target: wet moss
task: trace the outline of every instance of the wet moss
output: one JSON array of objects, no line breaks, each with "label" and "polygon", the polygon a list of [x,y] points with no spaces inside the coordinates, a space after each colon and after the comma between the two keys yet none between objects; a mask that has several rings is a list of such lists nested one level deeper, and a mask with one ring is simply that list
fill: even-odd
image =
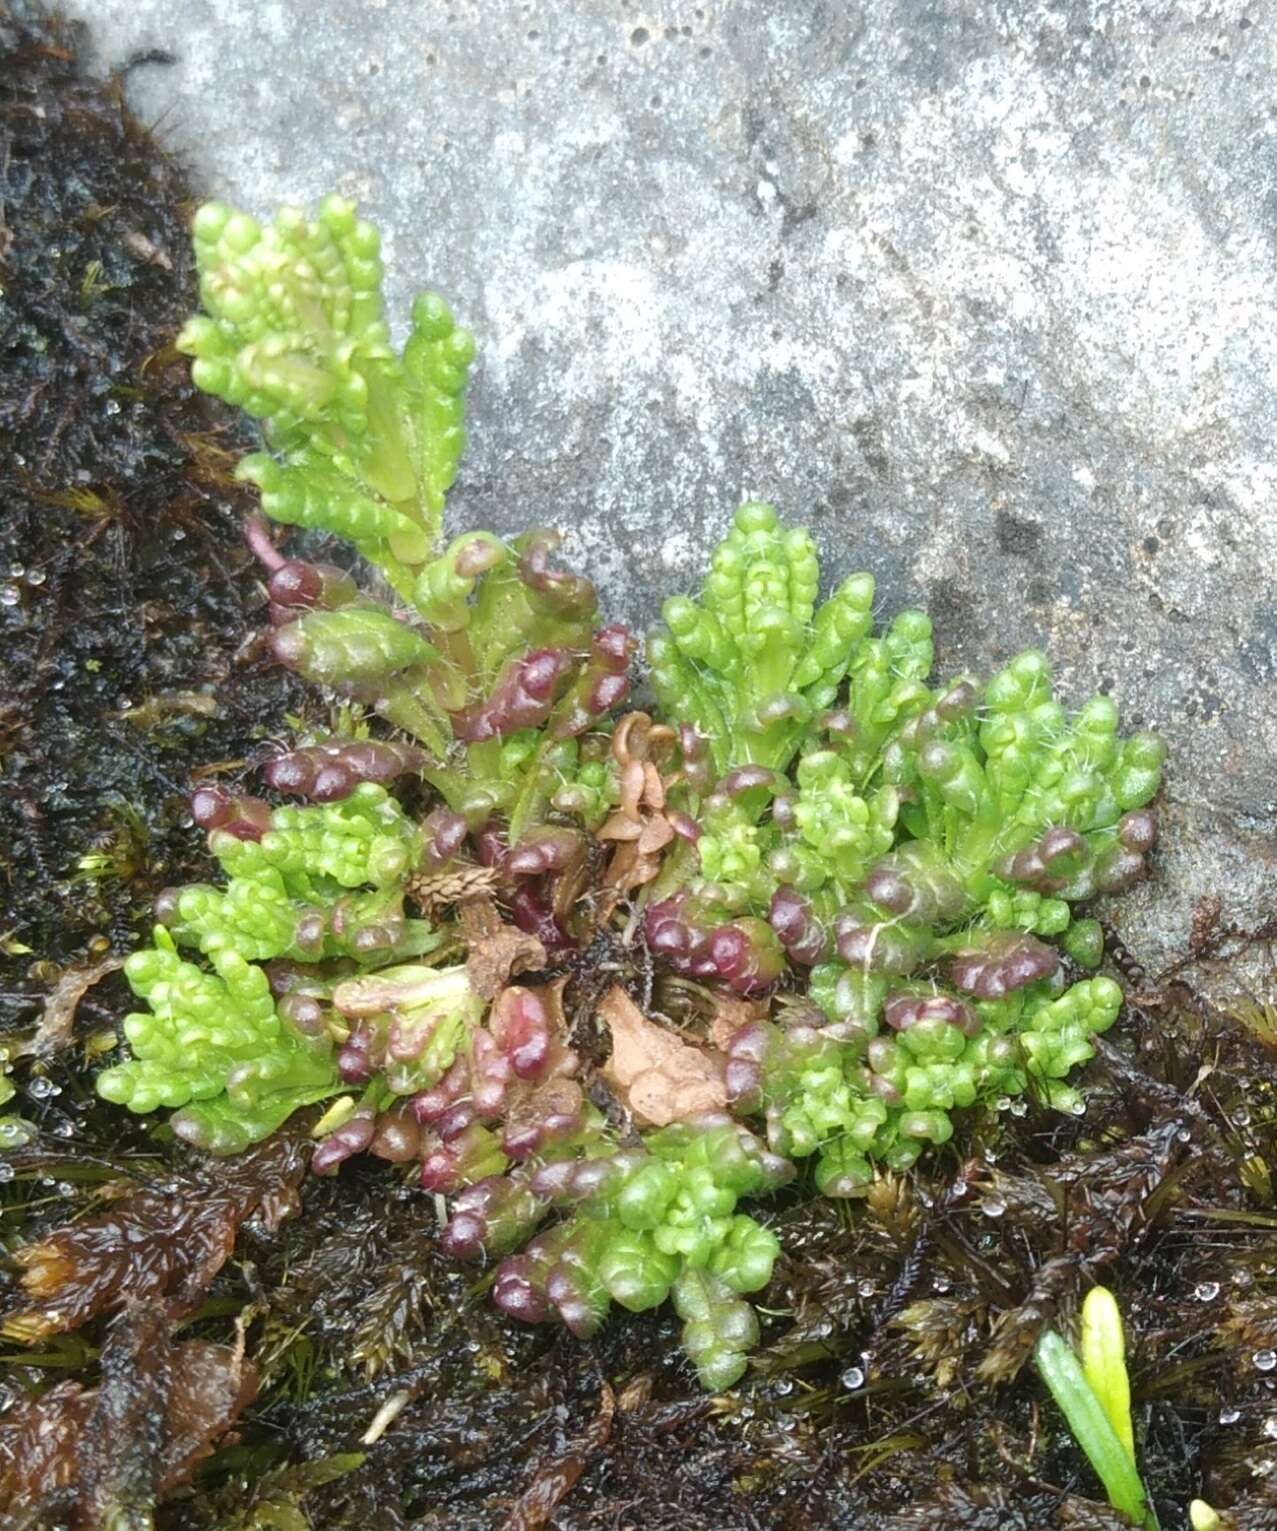
[{"label": "wet moss", "polygon": [[193,772],[234,772],[295,700],[290,680],[241,651],[260,597],[237,529],[244,500],[225,472],[242,444],[238,424],[193,389],[171,339],[195,298],[187,228],[189,189],[180,169],[124,108],[119,82],[96,82],[78,71],[76,32],[24,7],[0,8],[0,115],[6,140],[0,287],[5,384],[0,400],[0,474],[6,487],[0,525],[0,636],[7,676],[0,716],[0,873],[6,911],[2,1017],[25,1020],[37,989],[24,973],[33,955],[60,964],[98,937],[120,950],[129,944],[156,889],[192,869],[200,857],[184,803]]}]

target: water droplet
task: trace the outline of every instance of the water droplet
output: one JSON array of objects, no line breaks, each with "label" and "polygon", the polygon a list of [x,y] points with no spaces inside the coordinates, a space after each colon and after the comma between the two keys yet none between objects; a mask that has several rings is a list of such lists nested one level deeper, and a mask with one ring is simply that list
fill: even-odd
[{"label": "water droplet", "polygon": [[4,1162],[0,1162],[0,1182],[9,1182],[15,1177],[15,1170],[12,1165]]},{"label": "water droplet", "polygon": [[860,1367],[852,1366],[844,1370],[840,1379],[842,1386],[848,1391],[856,1391],[864,1385],[865,1379],[864,1371]]},{"label": "water droplet", "polygon": [[1007,1212],[1006,1202],[998,1196],[991,1195],[984,1198],[982,1205],[982,1210],[985,1216],[996,1219],[1001,1217]]},{"label": "water droplet", "polygon": [[9,577],[15,580],[20,580],[26,572],[25,566],[19,563],[13,563],[9,569]]},{"label": "water droplet", "polygon": [[57,1188],[58,1192],[62,1197],[67,1198],[74,1196],[76,1192],[76,1188],[72,1182],[63,1181],[58,1183]]},{"label": "water droplet", "polygon": [[42,1075],[36,1075],[30,1079],[27,1086],[29,1094],[34,1098],[39,1100],[48,1098],[54,1094],[55,1088],[53,1081]]},{"label": "water droplet", "polygon": [[1011,1102],[1009,1097],[1005,1096],[1001,1096],[996,1099],[994,1103],[994,1109],[999,1112],[1004,1112],[1009,1109]]},{"label": "water droplet", "polygon": [[1079,1097],[1070,1104],[1069,1109],[1070,1113],[1079,1117],[1085,1115],[1087,1111],[1087,1106],[1085,1100]]},{"label": "water droplet", "polygon": [[1244,1127],[1249,1125],[1251,1121],[1251,1115],[1248,1109],[1244,1107],[1239,1107],[1232,1112],[1232,1120],[1233,1124],[1239,1127]]},{"label": "water droplet", "polygon": [[1176,1136],[1177,1142],[1186,1143],[1190,1141],[1192,1136],[1191,1130],[1186,1127],[1178,1129]]},{"label": "water droplet", "polygon": [[1009,1108],[1011,1116],[1018,1118],[1023,1118],[1027,1112],[1027,1105],[1025,1101],[1017,1098],[1011,1101]]},{"label": "water droplet", "polygon": [[33,587],[38,587],[43,585],[46,581],[47,575],[43,569],[36,568],[31,570],[27,577],[27,584]]},{"label": "water droplet", "polygon": [[118,401],[113,399],[109,399],[104,402],[103,409],[107,415],[117,415],[120,411],[120,405]]},{"label": "water droplet", "polygon": [[780,1396],[786,1396],[792,1393],[794,1386],[793,1381],[788,1378],[782,1378],[774,1384],[773,1391]]},{"label": "water droplet", "polygon": [[1219,1295],[1220,1285],[1217,1281],[1199,1283],[1194,1290],[1194,1295],[1197,1300],[1204,1302],[1211,1302]]},{"label": "water droplet", "polygon": [[960,1178],[953,1182],[950,1190],[951,1198],[956,1199],[961,1198],[967,1193],[968,1187],[967,1183],[964,1179]]},{"label": "water droplet", "polygon": [[70,1138],[74,1136],[75,1132],[75,1124],[69,1120],[57,1123],[52,1129],[54,1134],[62,1138]]},{"label": "water droplet", "polygon": [[1264,1421],[1263,1432],[1268,1439],[1277,1439],[1277,1416],[1270,1416]]},{"label": "water droplet", "polygon": [[951,1281],[947,1278],[942,1276],[936,1278],[933,1282],[933,1291],[939,1295],[946,1295],[951,1289]]},{"label": "water droplet", "polygon": [[871,1298],[877,1294],[877,1284],[870,1280],[863,1280],[858,1283],[857,1291],[862,1298]]},{"label": "water droplet", "polygon": [[1237,1407],[1228,1407],[1221,1410],[1218,1417],[1218,1422],[1222,1425],[1229,1425],[1234,1423],[1240,1418],[1241,1412]]},{"label": "water droplet", "polygon": [[7,584],[0,587],[0,605],[7,607],[12,607],[18,604],[20,597],[20,592],[16,585]]},{"label": "water droplet", "polygon": [[1251,1360],[1256,1369],[1265,1373],[1277,1368],[1277,1351],[1270,1349],[1264,1349],[1254,1353]]},{"label": "water droplet", "polygon": [[36,1130],[33,1125],[18,1117],[0,1118],[0,1148],[9,1148],[22,1146],[32,1141],[36,1135]]}]

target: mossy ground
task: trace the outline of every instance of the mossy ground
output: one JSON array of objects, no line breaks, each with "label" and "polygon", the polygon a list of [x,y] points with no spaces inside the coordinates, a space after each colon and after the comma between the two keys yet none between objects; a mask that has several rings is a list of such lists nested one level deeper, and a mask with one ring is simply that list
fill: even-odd
[{"label": "mossy ground", "polygon": [[[1236,1510],[1238,1527],[1277,1526],[1277,1330],[1277,1075],[1272,1012],[1254,1006],[1240,1019],[1200,1000],[1190,967],[1170,983],[1127,971],[1134,1002],[1086,1078],[1086,1115],[1063,1119],[1033,1108],[966,1120],[957,1138],[904,1182],[884,1181],[866,1204],[823,1203],[802,1186],[770,1207],[787,1254],[767,1295],[765,1343],[746,1385],[722,1400],[703,1397],[681,1359],[670,1312],[613,1320],[593,1345],[505,1323],[484,1301],[483,1276],[438,1256],[436,1204],[388,1169],[357,1160],[333,1180],[304,1182],[302,1212],[272,1232],[254,1217],[182,1334],[229,1341],[239,1319],[263,1379],[259,1397],[183,1496],[156,1512],[159,1526],[534,1528],[860,1528],[1119,1526],[1022,1356],[1041,1322],[1100,1278],[1116,1291],[1128,1325],[1142,1466],[1168,1528],[1196,1493]],[[186,227],[191,195],[181,170],[122,108],[118,86],[83,76],[71,31],[0,3],[0,131],[5,136],[0,309],[5,361],[0,403],[0,629],[8,674],[1,714],[0,873],[4,890],[0,1026],[12,1046],[29,1037],[58,973],[133,944],[159,887],[203,875],[206,860],[185,808],[192,781],[210,773],[236,781],[289,714],[319,708],[252,647],[263,595],[238,531],[245,504],[225,473],[245,440],[236,421],[194,392],[170,342],[194,300]],[[115,974],[87,991],[71,1046],[18,1061],[13,1103],[40,1135],[8,1158],[2,1236],[8,1252],[101,1206],[123,1178],[191,1197],[220,1178],[161,1131],[95,1101],[86,1041],[123,1013],[127,993]],[[69,1377],[97,1386],[105,1318],[27,1354],[7,1346],[6,1407]],[[388,1399],[402,1407],[373,1445],[360,1440]],[[5,1313],[25,1306],[11,1268],[0,1291]],[[54,1524],[37,1503],[11,1523]]]}]

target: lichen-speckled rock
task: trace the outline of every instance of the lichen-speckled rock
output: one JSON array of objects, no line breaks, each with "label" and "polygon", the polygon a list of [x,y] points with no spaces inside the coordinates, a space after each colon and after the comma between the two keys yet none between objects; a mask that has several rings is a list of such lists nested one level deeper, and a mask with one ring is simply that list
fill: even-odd
[{"label": "lichen-speckled rock", "polygon": [[74,0],[107,64],[159,47],[177,58],[130,72],[130,99],[190,160],[209,190],[259,210],[341,189],[386,230],[390,291],[402,315],[415,284],[434,283],[479,334],[471,447],[451,508],[459,524],[558,523],[618,614],[644,621],[670,586],[688,585],[741,497],[760,496],[812,524],[834,574],[869,567],[888,609],[919,602],[935,615],[943,668],[993,664],[1030,642],[1050,647],[1066,691],[1111,690],[1130,725],[1162,728],[1172,745],[1160,878],[1114,912],[1132,945],[1155,961],[1183,944],[1194,899],[1215,892],[1243,920],[1276,903],[1277,549],[1272,444],[1277,432],[1277,150],[1271,92],[1277,11],[1232,0],[1077,0],[1007,5],[890,0],[871,6],[754,0],[655,5],[385,0]]}]

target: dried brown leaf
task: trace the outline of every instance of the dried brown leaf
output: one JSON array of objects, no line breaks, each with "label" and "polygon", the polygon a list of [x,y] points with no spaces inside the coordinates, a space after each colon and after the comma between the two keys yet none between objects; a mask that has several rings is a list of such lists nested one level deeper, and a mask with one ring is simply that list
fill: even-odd
[{"label": "dried brown leaf", "polygon": [[619,810],[612,814],[596,832],[596,838],[603,841],[633,842],[638,840],[643,831],[642,820]]},{"label": "dried brown leaf", "polygon": [[61,977],[47,999],[35,1036],[21,1051],[42,1055],[55,1053],[71,1041],[77,1007],[88,989],[123,966],[122,958],[109,957],[88,966],[70,968]]},{"label": "dried brown leaf", "polygon": [[631,1112],[637,1125],[659,1127],[699,1112],[724,1109],[727,1103],[722,1056],[715,1051],[693,1046],[645,1017],[621,987],[613,986],[603,998],[599,1012],[611,1031],[613,1052],[602,1072],[605,1080]]},{"label": "dried brown leaf", "polygon": [[715,1046],[725,1052],[736,1034],[746,1026],[767,1019],[770,1011],[770,1001],[765,999],[750,999],[734,996],[714,995],[714,1012],[711,1022],[710,1034]]},{"label": "dried brown leaf", "polygon": [[648,715],[637,711],[622,718],[614,731],[611,750],[618,764],[620,783],[619,807],[596,833],[596,839],[617,844],[603,879],[601,907],[605,919],[622,897],[654,880],[660,868],[662,851],[675,839],[676,831],[665,813],[668,788],[678,777],[663,777],[660,766],[669,761],[675,747],[675,733],[665,725],[654,726]]},{"label": "dried brown leaf", "polygon": [[571,932],[575,928],[577,905],[585,892],[590,879],[588,843],[582,834],[577,837],[576,847],[570,859],[552,878],[551,913],[562,931]]},{"label": "dried brown leaf", "polygon": [[463,905],[460,911],[460,923],[468,951],[467,968],[473,989],[481,999],[491,1000],[506,986],[513,975],[525,971],[537,971],[545,966],[547,957],[544,945],[534,936],[502,921],[493,900],[486,896]]},{"label": "dried brown leaf", "polygon": [[609,914],[619,900],[655,879],[660,869],[660,854],[646,853],[641,846],[642,830],[635,839],[618,843],[602,879],[604,909]]}]

